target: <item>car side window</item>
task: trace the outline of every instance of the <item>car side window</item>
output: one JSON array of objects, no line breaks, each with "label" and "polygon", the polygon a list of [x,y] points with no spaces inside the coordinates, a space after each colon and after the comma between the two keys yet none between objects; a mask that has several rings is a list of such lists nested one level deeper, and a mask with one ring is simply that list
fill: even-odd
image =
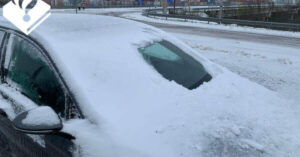
[{"label": "car side window", "polygon": [[1,31],[0,32],[0,45],[1,47],[2,40],[4,36],[5,32]]},{"label": "car side window", "polygon": [[0,32],[0,55],[2,53],[2,49],[4,45],[3,44],[3,38],[5,34],[5,32],[1,31]]},{"label": "car side window", "polygon": [[5,34],[6,33],[0,30],[0,55],[2,53],[2,49],[4,45],[3,44],[3,38]]},{"label": "car side window", "polygon": [[41,53],[36,47],[26,40],[17,36],[13,36],[11,39],[11,53],[10,60],[8,64],[8,70],[6,78],[7,82],[12,84],[16,86],[22,93],[33,101],[38,105],[47,105],[53,108],[57,113],[63,117],[65,113],[65,97],[64,92],[55,74],[51,69],[49,65]]}]

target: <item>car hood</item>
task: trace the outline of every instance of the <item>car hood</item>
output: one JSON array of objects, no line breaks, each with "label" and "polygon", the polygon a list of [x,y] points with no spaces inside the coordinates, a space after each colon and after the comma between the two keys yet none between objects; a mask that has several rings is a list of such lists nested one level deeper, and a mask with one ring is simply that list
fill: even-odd
[{"label": "car hood", "polygon": [[[85,15],[62,15],[53,15],[40,26],[31,36],[43,44],[59,68],[68,85],[78,100],[81,109],[88,120],[73,120],[66,122],[64,130],[75,135],[84,156],[138,156],[165,157],[232,156],[282,156],[287,154],[300,155],[296,150],[299,146],[295,140],[300,138],[290,138],[290,133],[298,131],[295,119],[296,114],[289,110],[289,102],[278,97],[276,93],[268,90],[263,87],[238,76],[211,62],[178,40],[159,30],[143,24],[123,19],[110,17]],[[145,62],[137,49],[150,43],[163,39],[170,41],[200,61],[214,78],[210,81],[193,90],[189,90],[174,82],[166,80],[152,67]]]}]

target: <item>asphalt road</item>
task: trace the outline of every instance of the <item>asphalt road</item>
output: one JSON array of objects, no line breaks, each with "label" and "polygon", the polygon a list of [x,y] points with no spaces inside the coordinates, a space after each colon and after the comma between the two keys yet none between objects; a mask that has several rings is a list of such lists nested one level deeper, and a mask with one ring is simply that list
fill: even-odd
[{"label": "asphalt road", "polygon": [[202,28],[189,26],[172,25],[168,24],[156,23],[142,21],[138,21],[140,22],[148,24],[161,29],[167,32],[174,33],[178,33],[195,35],[211,37],[228,39],[240,41],[246,41],[258,43],[272,44],[282,46],[296,48],[300,48],[300,38],[287,37],[272,35],[258,34],[254,33],[240,32],[224,30],[219,30],[206,28]]},{"label": "asphalt road", "polygon": [[[148,24],[161,29],[167,32],[172,33],[178,33],[195,35],[211,37],[218,38],[228,39],[241,41],[245,41],[259,43],[271,44],[295,48],[300,48],[300,38],[288,37],[279,36],[273,35],[260,34],[244,32],[232,31],[226,30],[222,30],[206,28],[202,28],[190,26],[186,26],[170,24],[165,24],[163,23],[143,21],[139,20],[135,20],[143,23]],[[118,17],[122,17],[122,15],[128,13],[133,13],[131,12],[113,12],[109,13],[106,13],[106,15],[114,16]]]}]

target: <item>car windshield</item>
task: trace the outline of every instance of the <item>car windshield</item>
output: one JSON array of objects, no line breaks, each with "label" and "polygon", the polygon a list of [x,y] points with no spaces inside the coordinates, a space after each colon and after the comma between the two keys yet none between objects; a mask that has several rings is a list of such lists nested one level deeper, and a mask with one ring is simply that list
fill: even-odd
[{"label": "car windshield", "polygon": [[138,49],[141,54],[146,61],[151,65],[165,78],[171,81],[172,80],[181,85],[189,89],[194,89],[200,86],[203,82],[207,82],[212,79],[211,75],[207,72],[201,63],[197,61],[192,57],[187,54],[182,50],[176,46],[165,40],[161,40],[163,41],[155,42],[142,48]]}]

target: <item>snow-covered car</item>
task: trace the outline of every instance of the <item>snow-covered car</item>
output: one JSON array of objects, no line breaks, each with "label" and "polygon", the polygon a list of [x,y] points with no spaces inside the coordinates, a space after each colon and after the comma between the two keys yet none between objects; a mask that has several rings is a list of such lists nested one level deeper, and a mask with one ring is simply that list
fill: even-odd
[{"label": "snow-covered car", "polygon": [[249,81],[213,63],[185,44],[160,30],[144,24],[119,18],[91,15],[74,15],[54,14],[29,36],[22,34],[0,17],[0,25],[1,79],[0,90],[1,96],[0,112],[0,152],[2,156],[43,157],[78,156],[91,157],[236,157],[299,156],[299,133],[297,115],[290,108],[292,103],[281,98],[275,93],[259,85]]}]

